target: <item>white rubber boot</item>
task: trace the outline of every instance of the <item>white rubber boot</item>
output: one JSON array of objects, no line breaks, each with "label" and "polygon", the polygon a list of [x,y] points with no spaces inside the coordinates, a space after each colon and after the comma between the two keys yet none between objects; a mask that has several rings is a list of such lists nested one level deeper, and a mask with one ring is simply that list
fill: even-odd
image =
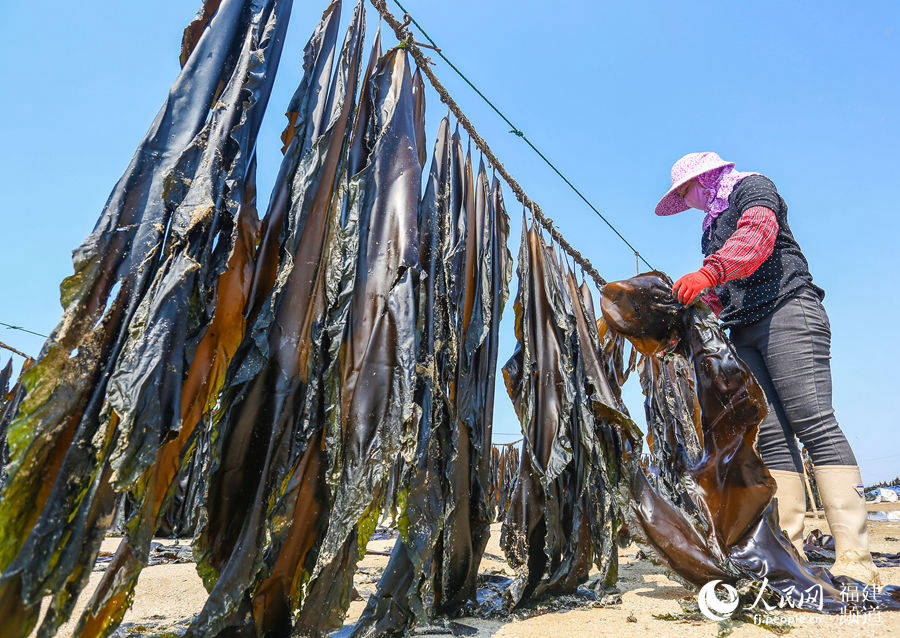
[{"label": "white rubber boot", "polygon": [[803,551],[803,537],[806,509],[806,498],[804,484],[802,476],[796,472],[780,470],[769,470],[777,485],[776,498],[780,526],[802,557],[806,557]]},{"label": "white rubber boot", "polygon": [[881,581],[879,573],[872,560],[869,548],[867,529],[867,513],[860,474],[858,466],[846,466],[828,465],[814,468],[820,496],[835,544],[836,562],[830,570],[833,575],[845,575],[868,584],[879,585]]}]

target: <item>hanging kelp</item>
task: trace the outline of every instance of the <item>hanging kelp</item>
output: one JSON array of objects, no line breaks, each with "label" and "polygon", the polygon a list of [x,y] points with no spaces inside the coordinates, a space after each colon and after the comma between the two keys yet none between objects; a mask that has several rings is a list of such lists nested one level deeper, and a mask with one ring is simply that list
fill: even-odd
[{"label": "hanging kelp", "polygon": [[[406,479],[406,462],[403,456],[399,456],[391,467],[384,497],[382,519],[389,519],[395,527],[404,505],[402,501],[406,498],[406,491],[404,483]],[[425,89],[421,71],[417,68],[412,80],[412,90],[415,102],[414,115],[414,122],[418,156],[420,167],[424,168],[424,164],[427,159],[425,125]],[[418,335],[422,331],[422,326],[417,324]]]},{"label": "hanging kelp", "polygon": [[503,369],[507,387],[522,426],[524,437],[517,481],[504,523],[501,545],[518,576],[504,595],[504,603],[509,609],[529,598],[571,590],[586,579],[593,559],[607,584],[614,582],[617,574],[615,543],[619,519],[613,494],[622,461],[616,433],[619,428],[633,428],[614,395],[599,361],[600,345],[591,297],[586,285],[578,286],[572,272],[564,274],[553,252],[544,243],[537,229],[524,227],[519,264],[519,289],[516,305],[517,350]]},{"label": "hanging kelp", "polygon": [[178,472],[172,483],[172,493],[167,506],[158,516],[154,537],[192,538],[198,529],[199,519],[203,506],[206,489],[206,474],[209,462],[210,440],[207,424],[208,419],[204,419],[195,429],[191,439],[187,444],[192,450]]},{"label": "hanging kelp", "polygon": [[[620,394],[620,388],[627,380],[631,372],[635,370],[638,361],[639,353],[634,347],[630,347],[630,342],[623,336],[609,330],[602,316],[596,321],[601,342],[601,349],[600,356],[602,367],[615,392]],[[629,357],[625,357],[625,350],[630,350]]]},{"label": "hanging kelp", "polygon": [[12,378],[12,358],[0,373],[0,491],[5,486],[7,479],[7,465],[9,461],[9,449],[7,434],[9,423],[25,394],[25,389],[20,376],[35,363],[33,359],[26,358],[22,365],[19,379],[10,389],[9,384]]},{"label": "hanging kelp", "polygon": [[[192,428],[214,394],[218,374],[241,331],[242,303],[222,289],[236,285],[238,293],[254,246],[253,174],[255,141],[280,54],[291,3],[284,1],[223,0],[188,54],[167,101],[109,199],[94,232],[75,253],[75,274],[62,283],[62,297],[65,313],[24,382],[28,392],[9,427],[11,447],[10,478],[0,501],[0,607],[5,615],[4,635],[26,635],[36,618],[38,604],[45,593],[54,595],[40,633],[49,634],[69,615],[76,595],[85,584],[115,501],[114,490],[133,490],[139,502],[129,539],[115,561],[116,584],[110,571],[89,606],[81,626],[86,636],[106,632],[126,610],[129,591],[146,555],[153,524],[183,451],[174,448],[164,464],[161,444],[180,439]],[[224,297],[233,305],[223,309],[216,305]]]},{"label": "hanging kelp", "polygon": [[683,355],[674,352],[665,357],[643,356],[638,365],[642,387],[645,398],[645,409],[648,428],[647,438],[650,455],[654,464],[669,471],[673,484],[680,485],[677,476],[685,467],[698,463],[702,454],[702,432],[699,405],[696,398],[693,370],[690,363]]},{"label": "hanging kelp", "polygon": [[7,363],[0,372],[0,409],[1,411],[7,400],[7,395],[9,391],[9,385],[12,375],[12,359],[11,356]]},{"label": "hanging kelp", "polygon": [[[638,447],[641,434],[628,415],[617,380],[628,377],[634,355],[630,357],[628,367],[610,366],[603,356],[609,345],[598,333],[593,298],[585,280],[578,286],[574,274],[567,268],[567,279],[573,300],[574,316],[578,340],[578,365],[584,376],[582,390],[589,406],[579,421],[583,430],[580,434],[590,467],[588,475],[588,505],[594,563],[597,567],[604,587],[613,587],[618,577],[618,559],[617,544],[627,544],[627,531],[619,504],[619,495],[640,459],[633,451]],[[621,351],[617,360],[625,361]]]},{"label": "hanging kelp", "polygon": [[370,101],[364,146],[368,151],[363,169],[351,177],[341,233],[346,240],[338,253],[356,258],[355,271],[335,264],[328,333],[332,344],[331,365],[325,375],[327,401],[325,447],[328,458],[328,523],[295,630],[304,635],[318,635],[341,624],[350,600],[353,574],[383,507],[390,470],[400,456],[408,464],[414,454],[418,422],[412,399],[416,360],[416,293],[419,243],[416,215],[421,184],[421,170],[417,150],[417,118],[412,73],[406,52],[395,47],[380,60],[365,90]]},{"label": "hanging kelp", "polygon": [[[642,365],[643,386],[649,391],[647,413],[654,441],[647,468],[634,467],[630,491],[623,500],[632,534],[663,564],[689,585],[702,586],[715,578],[736,584],[763,583],[795,607],[805,599],[804,609],[837,613],[873,607],[900,608],[900,590],[891,586],[862,600],[848,600],[841,588],[849,583],[862,589],[864,584],[832,577],[826,570],[812,567],[802,559],[779,528],[773,500],[775,484],[754,448],[758,426],[767,411],[763,392],[711,313],[701,305],[683,306],[672,296],[670,279],[655,271],[603,287],[602,310],[609,327],[629,338],[642,353],[653,358]],[[667,349],[674,352],[659,360],[659,353]],[[698,405],[700,430],[695,429]]]},{"label": "hanging kelp", "polygon": [[520,462],[518,448],[514,445],[494,445],[492,449],[491,460],[490,503],[492,521],[501,521],[506,517]]},{"label": "hanging kelp", "polygon": [[488,536],[491,517],[490,490],[490,446],[499,321],[506,298],[512,263],[506,247],[508,221],[498,180],[490,185],[483,164],[473,179],[470,156],[465,155],[458,132],[451,136],[447,117],[440,124],[426,190],[419,209],[421,279],[418,292],[419,370],[414,397],[421,416],[416,455],[402,484],[407,487],[400,523],[401,535],[393,551],[387,569],[354,630],[354,636],[402,634],[416,621],[438,614],[454,614],[474,599],[477,572]]},{"label": "hanging kelp", "polygon": [[10,360],[4,369],[4,373],[9,372],[5,385],[7,389],[0,397],[0,491],[5,485],[8,477],[7,472],[7,466],[9,459],[8,427],[26,393],[25,386],[23,382],[23,374],[34,365],[35,361],[30,358],[26,358],[21,366],[19,378],[11,388],[7,387],[12,375],[12,361]]},{"label": "hanging kelp", "polygon": [[211,594],[187,635],[212,636],[247,631],[257,635],[288,635],[327,519],[322,426],[326,407],[322,383],[327,366],[325,336],[328,296],[333,288],[326,265],[339,225],[353,110],[361,63],[365,13],[362,3],[357,4],[333,75],[332,69],[341,4],[331,3],[304,51],[304,77],[289,106],[285,155],[265,217],[249,307],[252,324],[228,372],[218,414],[213,417],[206,516],[195,548],[200,560],[198,568]]},{"label": "hanging kelp", "polygon": [[6,433],[8,423],[4,417],[7,407],[11,401],[13,392],[10,390],[9,384],[12,377],[12,359],[10,358],[2,370],[0,370],[0,489],[5,484],[5,467],[8,460],[8,445]]}]

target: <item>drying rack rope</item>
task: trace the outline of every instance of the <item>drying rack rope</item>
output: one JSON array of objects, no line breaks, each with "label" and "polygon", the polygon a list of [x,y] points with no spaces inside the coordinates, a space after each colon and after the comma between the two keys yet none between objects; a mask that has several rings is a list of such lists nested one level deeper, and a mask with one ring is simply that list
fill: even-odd
[{"label": "drying rack rope", "polygon": [[5,342],[0,341],[0,347],[20,356],[27,360],[31,358],[26,354],[9,345],[4,343]]},{"label": "drying rack rope", "polygon": [[[450,109],[463,127],[476,142],[476,146],[487,156],[513,191],[517,198],[537,219],[553,238],[595,281],[599,287],[604,280],[586,258],[565,240],[556,228],[552,219],[548,218],[534,201],[526,195],[516,180],[509,174],[474,128],[433,72],[429,67],[430,60],[422,54],[420,47],[424,46],[435,51],[485,102],[511,128],[510,132],[521,138],[600,218],[633,252],[637,263],[642,261],[649,269],[655,269],[622,234],[549,159],[527,137],[504,113],[485,96],[483,92],[450,61],[437,44],[398,0],[393,1],[404,13],[404,22],[400,22],[388,9],[385,0],[371,0],[374,7],[395,33],[403,48],[411,53],[417,65],[424,73],[442,100]],[[407,27],[413,23],[431,44],[417,43]]]},{"label": "drying rack rope", "polygon": [[532,213],[537,221],[543,226],[558,245],[569,254],[594,281],[597,286],[601,287],[607,283],[588,259],[584,256],[567,241],[556,227],[552,219],[546,216],[539,205],[527,195],[519,183],[511,176],[497,156],[482,138],[429,66],[428,60],[405,27],[388,9],[384,0],[371,0],[372,4],[394,32],[404,49],[408,51],[440,97],[441,101],[446,104],[464,130],[468,133],[472,140],[492,165],[494,169],[507,183],[519,202]]},{"label": "drying rack rope", "polygon": [[[530,211],[534,218],[549,234],[559,247],[567,253],[595,283],[599,288],[607,283],[588,259],[565,239],[551,218],[545,215],[539,205],[525,193],[524,189],[510,173],[474,127],[429,66],[430,60],[422,53],[421,46],[434,50],[511,128],[510,132],[522,138],[609,227],[634,253],[636,261],[641,260],[649,269],[654,268],[621,233],[541,151],[451,62],[421,26],[398,1],[393,0],[404,13],[404,23],[400,22],[387,7],[385,0],[370,0],[373,6],[394,32],[402,48],[409,52],[436,92],[496,171],[508,185],[519,202]],[[408,29],[409,24],[414,24],[431,44],[418,44]],[[0,322],[0,326],[46,338],[49,336],[16,325]]]}]

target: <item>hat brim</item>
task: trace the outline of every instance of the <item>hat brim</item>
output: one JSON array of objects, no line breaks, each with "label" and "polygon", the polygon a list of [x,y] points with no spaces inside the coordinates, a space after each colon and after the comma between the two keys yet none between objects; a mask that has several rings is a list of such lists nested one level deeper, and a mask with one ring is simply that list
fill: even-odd
[{"label": "hat brim", "polygon": [[682,212],[691,208],[676,191],[683,186],[692,180],[700,176],[725,167],[732,168],[736,165],[732,162],[723,162],[723,163],[683,177],[680,181],[674,184],[658,203],[655,209],[655,214],[659,216],[668,216]]}]

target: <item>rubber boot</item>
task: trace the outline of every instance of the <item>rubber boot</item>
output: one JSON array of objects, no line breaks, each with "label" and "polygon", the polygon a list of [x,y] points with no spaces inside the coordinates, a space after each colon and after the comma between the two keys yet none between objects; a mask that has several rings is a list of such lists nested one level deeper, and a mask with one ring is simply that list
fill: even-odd
[{"label": "rubber boot", "polygon": [[820,496],[825,510],[825,514],[835,543],[836,562],[830,570],[833,575],[848,576],[868,584],[880,585],[881,581],[879,573],[873,562],[869,549],[867,529],[867,513],[860,472],[858,466],[848,466],[828,465],[814,468]]},{"label": "rubber boot", "polygon": [[780,470],[769,470],[777,485],[776,498],[780,526],[799,553],[801,557],[805,557],[803,550],[803,537],[806,509],[806,496],[802,475],[796,472]]}]

